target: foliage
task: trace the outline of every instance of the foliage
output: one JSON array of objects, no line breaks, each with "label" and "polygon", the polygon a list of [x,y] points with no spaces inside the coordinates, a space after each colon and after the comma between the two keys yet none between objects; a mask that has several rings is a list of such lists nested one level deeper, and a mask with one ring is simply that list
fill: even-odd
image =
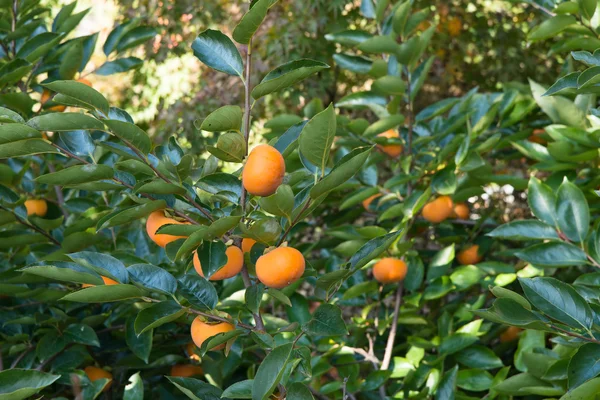
[{"label": "foliage", "polygon": [[[66,6],[50,21],[35,1],[0,1],[3,18],[0,111],[0,267],[2,302],[0,332],[0,398],[73,397],[236,399],[511,398],[594,399],[600,385],[598,324],[599,305],[600,229],[594,218],[598,211],[598,138],[596,45],[600,10],[593,1],[533,3],[543,20],[527,33],[529,42],[553,41],[554,54],[572,52],[564,74],[553,86],[535,82],[472,89],[458,96],[429,101],[425,88],[437,61],[431,50],[433,41],[458,30],[460,24],[441,5],[435,17],[430,2],[367,0],[349,6],[337,1],[314,9],[334,16],[343,7],[347,18],[334,17],[340,29],[316,30],[315,58],[295,56],[297,47],[266,71],[259,69],[278,37],[270,17],[284,18],[292,5],[260,0],[247,7],[231,30],[196,29],[185,50],[237,93],[231,104],[224,101],[205,114],[196,128],[212,138],[191,151],[174,135],[153,137],[129,115],[81,77],[97,39],[68,36],[84,14],[73,13],[74,4]],[[154,37],[154,31],[134,20],[116,26],[101,47],[110,59],[94,73],[120,72],[143,63],[124,54]],[[264,127],[256,117],[269,108],[274,113]],[[254,142],[267,142],[273,147],[253,147]],[[304,104],[299,116],[289,110]],[[305,103],[287,101],[305,96]],[[383,271],[372,278],[375,266]]]}]

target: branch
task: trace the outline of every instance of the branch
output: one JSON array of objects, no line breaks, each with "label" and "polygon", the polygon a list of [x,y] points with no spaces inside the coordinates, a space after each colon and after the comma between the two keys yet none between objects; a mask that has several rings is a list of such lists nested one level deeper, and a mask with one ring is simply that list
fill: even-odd
[{"label": "branch", "polygon": [[[247,47],[245,69],[245,75],[244,88],[245,92],[244,105],[244,118],[243,125],[245,145],[245,157],[247,157],[248,153],[250,130],[251,113],[250,98],[251,58],[252,50],[252,40],[251,38]],[[242,184],[242,191],[240,200],[242,208],[242,213],[245,217],[246,205],[246,199],[247,193]]]},{"label": "branch", "polygon": [[395,304],[394,309],[393,320],[388,337],[383,360],[382,359],[380,370],[387,370],[389,367],[391,361],[392,353],[394,346],[395,338],[397,329],[398,321],[399,310],[402,298],[403,286],[401,281],[398,285],[395,297]]},{"label": "branch", "polygon": [[56,245],[59,246],[62,244],[51,235],[42,229],[34,225],[27,222],[11,210],[4,207],[4,206],[0,205],[0,208],[13,214],[17,222],[31,229],[32,229],[41,234],[47,238]]},{"label": "branch", "polygon": [[594,338],[589,338],[585,336],[575,333],[568,331],[550,323],[549,327],[558,331],[568,336],[580,339],[589,342],[600,344],[600,340],[598,340]]},{"label": "branch", "polygon": [[11,363],[10,368],[11,369],[15,368],[22,359],[33,350],[36,348],[33,346],[31,346],[27,348]]}]

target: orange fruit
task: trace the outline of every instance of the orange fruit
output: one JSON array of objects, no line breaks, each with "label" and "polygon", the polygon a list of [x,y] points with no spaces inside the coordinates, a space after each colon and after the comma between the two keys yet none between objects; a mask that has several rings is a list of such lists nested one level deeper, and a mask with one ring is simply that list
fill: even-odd
[{"label": "orange fruit", "polygon": [[285,162],[280,152],[270,145],[263,144],[256,147],[250,152],[242,173],[242,180],[244,188],[251,194],[264,197],[274,194],[283,181],[285,172]]},{"label": "orange fruit", "polygon": [[478,253],[479,249],[479,245],[473,245],[463,250],[457,255],[457,259],[461,265],[465,265],[476,264],[484,258]]},{"label": "orange fruit", "polygon": [[200,375],[204,372],[201,367],[196,365],[173,365],[170,371],[170,376],[181,377],[191,377],[196,375]]},{"label": "orange fruit", "polygon": [[90,87],[92,87],[92,83],[88,80],[84,78],[81,78],[76,81],[84,84]]},{"label": "orange fruit", "polygon": [[[244,259],[243,253],[241,249],[235,246],[229,246],[226,250],[227,262],[224,266],[210,277],[209,280],[214,281],[221,280],[233,277],[241,271],[243,267]],[[204,277],[200,261],[196,251],[193,258],[193,264],[196,271],[200,276]]]},{"label": "orange fruit", "polygon": [[377,198],[381,197],[383,195],[381,194],[375,194],[362,201],[362,204],[366,211],[367,210],[368,210],[371,203]]},{"label": "orange fruit", "polygon": [[195,353],[196,347],[194,343],[193,342],[189,342],[186,346],[186,352],[189,358],[189,359],[193,360],[200,361],[200,357],[199,355]]},{"label": "orange fruit", "polygon": [[517,338],[522,329],[519,328],[514,326],[510,326],[501,334],[499,338],[501,343],[511,342]]},{"label": "orange fruit", "polygon": [[[378,148],[389,156],[393,158],[397,157],[401,154],[403,150],[403,146],[398,144],[392,144],[388,145],[377,145]],[[390,130],[384,132],[377,135],[378,137],[393,138],[399,138],[399,133],[391,128]]]},{"label": "orange fruit", "polygon": [[456,217],[460,219],[468,219],[470,214],[470,211],[468,206],[464,203],[459,203],[454,206],[454,210],[453,211]]},{"label": "orange fruit", "polygon": [[172,218],[169,218],[164,215],[164,210],[158,210],[151,213],[148,217],[146,224],[146,229],[147,233],[151,240],[155,242],[159,246],[164,248],[167,244],[179,239],[186,237],[184,236],[179,236],[164,234],[156,234],[157,230],[164,225],[170,224],[174,224],[178,225],[183,224],[190,224],[187,222],[181,222],[176,220]]},{"label": "orange fruit", "polygon": [[305,259],[301,252],[296,249],[289,247],[279,247],[261,256],[256,263],[256,274],[259,280],[268,287],[279,289],[287,286],[299,279],[303,275],[305,268]]},{"label": "orange fruit", "polygon": [[[40,101],[42,105],[43,105],[49,101],[53,96],[51,92],[49,90],[45,89],[44,89],[42,93]],[[55,106],[49,107],[48,110],[57,112],[61,112],[65,111],[66,107],[67,106],[61,105],[57,105]]]},{"label": "orange fruit", "polygon": [[113,377],[111,373],[101,368],[96,367],[92,366],[87,366],[84,370],[88,378],[93,382],[99,379],[105,378],[109,379],[108,384],[104,387],[103,391],[106,392],[111,387]]},{"label": "orange fruit", "polygon": [[249,253],[256,242],[257,241],[251,238],[243,238],[241,245],[241,246],[243,253]]},{"label": "orange fruit", "polygon": [[[234,329],[234,326],[231,324],[226,322],[210,323],[206,322],[199,316],[194,319],[191,326],[191,336],[193,341],[196,346],[201,347],[204,342],[209,338],[218,334],[228,332]],[[215,347],[209,350],[219,350],[225,347],[225,343]]]},{"label": "orange fruit", "polygon": [[441,196],[436,199],[430,202],[423,207],[422,214],[425,219],[430,222],[435,223],[439,223],[451,216],[453,209],[453,204],[452,199],[448,196]]},{"label": "orange fruit", "polygon": [[35,215],[43,218],[46,214],[48,209],[46,200],[40,199],[36,200],[34,199],[30,199],[25,201],[24,205],[26,208],[28,216]]},{"label": "orange fruit", "polygon": [[543,145],[547,143],[547,142],[544,137],[540,136],[545,133],[544,129],[535,129],[532,134],[528,137],[528,141],[535,143],[537,143]]},{"label": "orange fruit", "polygon": [[405,277],[407,273],[407,267],[406,263],[402,260],[395,258],[390,257],[382,259],[376,263],[373,268],[373,274],[375,278],[378,282],[386,284],[389,283],[393,283],[402,281]]},{"label": "orange fruit", "polygon": [[[103,276],[101,276],[102,279],[104,283],[104,285],[117,285],[120,283],[110,278]],[[93,287],[96,285],[88,284],[84,284],[83,283],[82,288]]]}]

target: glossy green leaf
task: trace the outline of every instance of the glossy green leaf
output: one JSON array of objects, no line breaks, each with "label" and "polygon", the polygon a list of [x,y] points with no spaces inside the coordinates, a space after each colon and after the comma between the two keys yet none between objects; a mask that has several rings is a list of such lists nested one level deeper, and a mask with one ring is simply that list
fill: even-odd
[{"label": "glossy green leaf", "polygon": [[335,111],[331,103],[326,109],[313,117],[304,127],[298,139],[301,153],[305,157],[312,163],[324,171],[329,157],[330,149],[336,134],[336,120]]},{"label": "glossy green leaf", "polygon": [[100,111],[107,115],[109,111],[109,104],[102,94],[86,84],[80,82],[67,80],[59,80],[43,85],[50,90],[73,98],[87,105],[92,108]]},{"label": "glossy green leaf", "polygon": [[348,331],[345,323],[342,317],[341,309],[337,306],[330,304],[321,304],[315,311],[312,316],[311,320],[304,325],[303,330],[309,334],[317,336],[334,336],[347,335]]},{"label": "glossy green leaf", "polygon": [[108,61],[101,65],[95,72],[96,75],[106,76],[118,73],[129,71],[133,69],[140,68],[144,61],[136,57],[122,57],[124,58],[119,58],[113,61]]},{"label": "glossy green leaf", "polygon": [[539,240],[549,239],[550,240],[558,240],[558,234],[554,228],[540,221],[534,220],[521,220],[517,221],[514,221],[501,225],[486,235],[496,238],[512,240],[516,241]]},{"label": "glossy green leaf", "polygon": [[250,8],[248,11],[242,18],[238,24],[234,29],[232,36],[239,43],[244,44],[248,44],[253,36],[256,32],[266,16],[268,9],[272,7],[278,0],[258,0],[250,4]]},{"label": "glossy green leaf", "polygon": [[211,384],[198,379],[190,378],[167,376],[167,379],[188,397],[193,400],[226,400],[228,399],[222,396],[222,390]]},{"label": "glossy green leaf", "polygon": [[243,113],[241,108],[238,106],[227,105],[229,106],[224,106],[210,113],[204,120],[201,125],[201,129],[211,132],[227,131],[232,130],[237,131],[241,131],[242,119]]},{"label": "glossy green leaf", "polygon": [[[323,69],[330,68],[327,64],[317,61],[309,59],[301,59],[288,62],[280,66],[268,73],[258,85],[254,87],[251,94],[253,98],[257,99],[266,95],[286,88]],[[264,2],[268,2],[273,0],[260,0]]]},{"label": "glossy green leaf", "polygon": [[55,132],[60,131],[89,130],[104,130],[104,124],[100,121],[87,115],[79,113],[66,113],[54,113],[46,114],[34,117],[27,122],[28,125],[40,131],[51,131]]},{"label": "glossy green leaf", "polygon": [[557,241],[552,241],[531,246],[515,252],[515,255],[523,260],[538,266],[549,267],[565,267],[584,264],[587,262],[587,256],[580,248],[571,244]]},{"label": "glossy green leaf", "polygon": [[11,368],[0,372],[0,397],[4,400],[17,400],[26,399],[32,397],[42,389],[54,383],[62,375],[55,375],[31,369],[28,370],[24,369]]},{"label": "glossy green leaf", "polygon": [[192,274],[187,274],[180,278],[179,279],[178,292],[196,308],[201,311],[210,311],[214,309],[218,301],[218,296],[214,287],[210,282],[194,273]]},{"label": "glossy green leaf", "polygon": [[149,264],[135,264],[128,267],[127,270],[133,283],[141,286],[145,289],[168,295],[173,295],[177,287],[177,281],[170,273],[159,267]]},{"label": "glossy green leaf", "polygon": [[195,56],[208,66],[216,70],[232,75],[236,75],[242,77],[243,71],[243,64],[242,59],[237,49],[233,43],[229,38],[219,31],[208,29],[199,34],[192,44],[192,49]]},{"label": "glossy green leaf", "polygon": [[135,286],[126,284],[119,284],[117,285],[100,285],[79,290],[66,295],[61,300],[86,303],[113,302],[128,299],[143,297],[143,292]]},{"label": "glossy green leaf", "polygon": [[110,179],[114,176],[114,171],[109,165],[95,164],[86,164],[82,165],[77,165],[63,169],[59,171],[42,175],[35,179],[39,183],[43,184],[67,186],[96,181],[104,179]]},{"label": "glossy green leaf", "polygon": [[574,184],[565,179],[558,189],[557,197],[556,210],[557,221],[560,229],[569,240],[577,242],[583,242],[587,235],[590,223],[590,213],[587,201],[582,191]]},{"label": "glossy green leaf", "polygon": [[316,199],[333,190],[344,183],[355,175],[362,167],[367,160],[373,147],[359,147],[344,156],[334,167],[328,175],[327,175],[314,186],[310,191],[311,198]]},{"label": "glossy green leaf", "polygon": [[180,305],[173,301],[169,300],[153,304],[149,307],[145,308],[138,313],[134,325],[135,331],[137,335],[141,334],[147,331],[158,327],[162,325],[176,320],[184,314],[185,310]]},{"label": "glossy green leaf", "polygon": [[284,372],[287,363],[291,355],[293,348],[293,344],[289,343],[278,346],[273,349],[265,358],[259,366],[254,379],[252,390],[252,400],[264,400],[270,396],[280,381]]}]

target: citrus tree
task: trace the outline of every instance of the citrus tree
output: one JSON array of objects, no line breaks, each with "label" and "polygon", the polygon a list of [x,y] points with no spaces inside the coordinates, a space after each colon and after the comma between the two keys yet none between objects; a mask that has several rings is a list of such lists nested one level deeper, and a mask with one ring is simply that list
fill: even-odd
[{"label": "citrus tree", "polygon": [[[294,59],[277,67],[255,82],[252,78],[262,41],[260,25],[277,1],[256,0],[229,34],[207,28],[189,46],[199,62],[236,80],[243,104],[224,105],[201,118],[192,139],[205,142],[206,153],[194,155],[172,137],[158,144],[121,109],[114,106],[77,73],[86,69],[82,57],[65,73],[81,38],[67,40],[58,27],[50,33],[59,41],[46,48],[36,27],[44,27],[43,10],[30,1],[2,2],[2,12],[14,21],[0,41],[5,51],[0,76],[4,104],[0,111],[0,263],[1,283],[0,398],[116,398],[266,399],[505,398],[520,396],[591,398],[597,391],[595,322],[597,276],[589,270],[599,264],[594,223],[598,158],[593,97],[558,97],[558,83],[548,91],[540,84],[506,85],[501,92],[481,93],[477,90],[430,104],[424,89],[435,60],[430,44],[437,28],[431,7],[415,8],[410,1],[363,0],[351,10],[361,15],[361,26],[323,33],[334,48],[333,65],[310,59]],[[284,96],[304,79],[319,76],[332,67],[365,84],[330,105],[311,97],[297,116],[283,109],[262,127],[255,120],[256,106]],[[102,46],[107,56],[137,46],[154,35],[134,22],[117,26]],[[596,9],[581,2],[568,9],[586,26]],[[529,37],[541,41],[568,28],[546,32],[545,21]],[[120,57],[106,62],[115,73],[135,66]],[[55,17],[53,27],[77,16],[69,5]],[[593,64],[593,54],[578,53],[580,58]],[[521,211],[528,203],[534,218]]]}]

